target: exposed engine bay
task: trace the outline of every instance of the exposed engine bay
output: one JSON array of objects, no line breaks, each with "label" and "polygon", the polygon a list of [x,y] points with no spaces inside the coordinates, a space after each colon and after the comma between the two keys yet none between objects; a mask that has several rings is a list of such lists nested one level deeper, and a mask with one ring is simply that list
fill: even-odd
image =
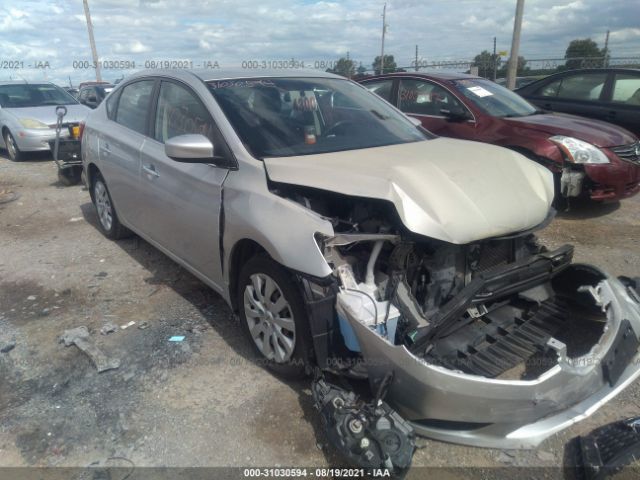
[{"label": "exposed engine bay", "polygon": [[567,245],[551,253],[531,233],[487,240],[467,245],[457,245],[429,239],[407,232],[397,220],[393,223],[393,207],[384,203],[348,198],[327,198],[327,194],[313,197],[310,189],[304,197],[295,197],[304,205],[330,218],[336,232],[336,237],[321,241],[325,256],[332,267],[339,290],[336,305],[341,332],[348,351],[361,352],[347,318],[354,318],[378,332],[381,337],[395,345],[402,345],[431,364],[487,378],[533,379],[555,364],[561,349],[569,357],[578,357],[588,353],[603,333],[607,317],[594,302],[588,288],[596,283],[576,279],[573,273],[564,271],[570,264],[574,248]]},{"label": "exposed engine bay", "polygon": [[387,402],[409,421],[418,434],[453,442],[502,448],[531,448],[553,433],[584,417],[575,412],[592,411],[639,375],[632,363],[637,356],[640,321],[639,297],[635,286],[625,285],[590,265],[572,264],[573,247],[566,245],[552,251],[540,245],[532,230],[460,245],[416,235],[404,226],[391,202],[353,197],[310,188],[277,184],[272,191],[295,201],[331,221],[335,234],[331,237],[316,235],[318,246],[332,270],[330,284],[307,283],[307,303],[318,364],[326,371],[368,379],[374,392],[390,372],[394,375]]}]

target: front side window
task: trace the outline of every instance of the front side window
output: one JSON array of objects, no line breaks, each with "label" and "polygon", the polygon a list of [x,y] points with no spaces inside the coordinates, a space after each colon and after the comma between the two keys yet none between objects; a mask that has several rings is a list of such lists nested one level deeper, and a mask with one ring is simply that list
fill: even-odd
[{"label": "front side window", "polygon": [[154,86],[154,80],[142,80],[125,86],[120,95],[115,121],[120,124],[137,132],[146,135],[146,124],[151,98],[152,91]]},{"label": "front side window", "polygon": [[458,91],[485,113],[492,116],[505,118],[512,117],[520,117],[532,115],[537,113],[537,109],[527,101],[516,93],[489,80],[475,79],[464,79],[452,81]]},{"label": "front side window", "polygon": [[56,85],[48,84],[28,84],[20,84],[0,85],[0,106],[7,108],[17,108],[46,106],[67,105],[76,104],[79,102],[65,91]]},{"label": "front side window", "polygon": [[162,82],[159,95],[155,123],[154,138],[163,143],[175,136],[186,134],[202,134],[214,142],[213,133],[213,122],[208,111],[199,99],[192,92],[181,86],[170,82]]},{"label": "front side window", "polygon": [[640,106],[640,76],[625,74],[616,74],[615,79],[612,102],[621,103],[631,105]]},{"label": "front side window", "polygon": [[393,80],[391,79],[381,80],[371,81],[363,84],[368,90],[376,94],[387,101],[393,103],[391,96],[392,92]]},{"label": "front side window", "polygon": [[433,137],[425,131],[417,129],[406,117],[380,98],[348,80],[320,78],[251,78],[208,82],[209,89],[246,147],[257,158],[317,154],[421,141]]},{"label": "front side window", "polygon": [[459,114],[466,114],[466,109],[457,98],[444,88],[429,81],[417,79],[401,79],[399,89],[399,108],[405,113],[435,116],[443,116],[442,110]]}]

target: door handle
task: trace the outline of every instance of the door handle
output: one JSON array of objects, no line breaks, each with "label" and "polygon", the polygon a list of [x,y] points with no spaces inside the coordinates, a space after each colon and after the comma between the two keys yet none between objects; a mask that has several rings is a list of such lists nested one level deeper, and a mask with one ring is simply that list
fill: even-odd
[{"label": "door handle", "polygon": [[545,103],[544,105],[543,103],[543,108],[547,110],[552,110],[552,105],[549,103]]},{"label": "door handle", "polygon": [[612,110],[607,113],[607,118],[616,118],[616,111]]},{"label": "door handle", "polygon": [[143,165],[143,167],[142,167],[145,172],[146,173],[154,177],[159,177],[159,174],[155,168],[154,165],[150,164],[151,165]]}]

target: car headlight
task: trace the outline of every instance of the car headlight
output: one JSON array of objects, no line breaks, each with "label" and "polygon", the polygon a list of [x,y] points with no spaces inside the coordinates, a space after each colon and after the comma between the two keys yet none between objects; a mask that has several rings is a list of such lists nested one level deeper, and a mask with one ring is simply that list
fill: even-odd
[{"label": "car headlight", "polygon": [[38,120],[30,118],[23,118],[19,119],[20,124],[25,128],[30,129],[48,129],[49,127],[48,125]]},{"label": "car headlight", "polygon": [[607,156],[597,147],[587,142],[572,137],[560,136],[556,136],[550,137],[550,140],[559,145],[559,146],[566,155],[569,161],[579,164],[606,164],[610,162]]}]

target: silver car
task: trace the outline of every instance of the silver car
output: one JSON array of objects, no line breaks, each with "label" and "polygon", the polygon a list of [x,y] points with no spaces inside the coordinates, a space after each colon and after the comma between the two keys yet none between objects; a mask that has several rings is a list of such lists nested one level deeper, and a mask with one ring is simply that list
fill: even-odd
[{"label": "silver car", "polygon": [[553,180],[550,171],[513,151],[487,144],[435,137],[365,88],[336,75],[303,71],[278,73],[167,71],[145,71],[125,79],[87,119],[82,144],[84,171],[103,233],[115,240],[135,232],[215,289],[236,312],[251,343],[273,369],[285,375],[302,375],[309,366],[347,377],[368,378],[373,391],[392,378],[386,398],[423,436],[480,446],[526,448],[594,412],[639,376],[640,286],[630,279],[616,279],[594,266],[573,263],[571,245],[549,252],[533,234],[552,220]]},{"label": "silver car", "polygon": [[[6,149],[11,160],[16,161],[23,160],[27,152],[46,151],[50,150],[49,140],[55,139],[57,118],[55,110],[57,105],[65,105],[67,111],[63,125],[74,124],[83,121],[90,109],[82,105],[68,93],[56,85],[49,83],[0,82],[0,147]],[[68,129],[62,130],[63,136],[68,136]]]}]

